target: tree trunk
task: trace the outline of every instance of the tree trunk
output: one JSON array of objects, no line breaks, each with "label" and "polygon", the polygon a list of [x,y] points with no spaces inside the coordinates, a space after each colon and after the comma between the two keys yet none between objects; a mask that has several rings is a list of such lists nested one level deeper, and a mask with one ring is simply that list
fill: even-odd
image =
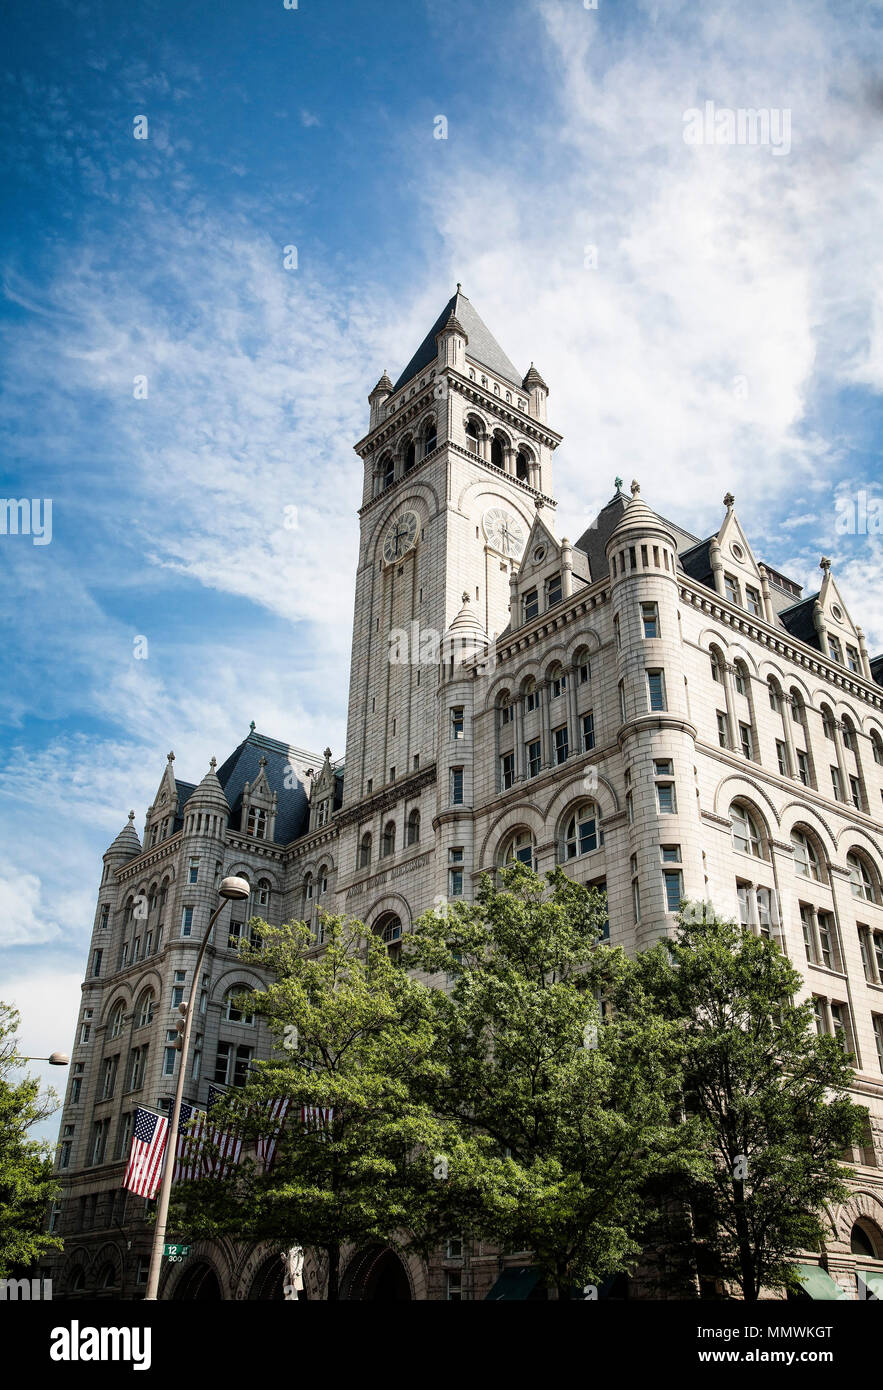
[{"label": "tree trunk", "polygon": [[735,1219],[738,1239],[741,1280],[744,1301],[749,1302],[757,1301],[758,1293],[756,1286],[756,1265],[745,1208],[744,1195],[744,1185],[742,1181],[734,1180]]}]

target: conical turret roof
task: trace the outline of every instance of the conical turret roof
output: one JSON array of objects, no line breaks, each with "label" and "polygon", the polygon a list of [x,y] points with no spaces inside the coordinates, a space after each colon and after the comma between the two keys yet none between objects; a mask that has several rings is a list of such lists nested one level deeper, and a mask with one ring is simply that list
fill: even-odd
[{"label": "conical turret roof", "polygon": [[659,515],[652,510],[641,498],[639,485],[635,482],[632,486],[632,498],[625,506],[622,516],[612,532],[607,543],[608,550],[615,543],[620,542],[629,535],[642,530],[658,534],[662,532],[671,537],[673,544],[674,540],[670,530]]},{"label": "conical turret roof", "polygon": [[130,811],[127,823],[116,837],[106,852],[107,855],[119,856],[128,860],[141,853],[142,847],[139,837],[134,827],[135,811]]},{"label": "conical turret roof", "polygon": [[209,770],[187,801],[187,814],[195,809],[221,812],[228,817],[230,813],[230,807],[215,771],[217,764],[216,759],[212,757]]}]

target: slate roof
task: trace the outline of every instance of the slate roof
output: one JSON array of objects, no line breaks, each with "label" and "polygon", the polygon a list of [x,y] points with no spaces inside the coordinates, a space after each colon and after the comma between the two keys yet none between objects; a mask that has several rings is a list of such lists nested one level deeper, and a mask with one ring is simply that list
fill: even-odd
[{"label": "slate roof", "polygon": [[819,648],[819,638],[813,619],[813,607],[819,596],[818,592],[807,597],[800,602],[779,610],[777,616],[788,632],[797,639],[811,646]]},{"label": "slate roof", "polygon": [[466,353],[469,358],[508,382],[518,390],[522,390],[522,376],[499,345],[465,295],[458,289],[446,305],[419,347],[398,378],[393,388],[394,392],[436,361],[438,350],[436,337],[453,314],[466,332],[468,340]]},{"label": "slate roof", "polygon": [[[309,804],[305,776],[307,767],[321,768],[324,758],[252,731],[217,770],[217,775],[231,808],[230,827],[241,829],[242,794],[246,780],[253,785],[261,772],[260,759],[263,755],[267,760],[265,771],[270,788],[277,793],[277,810],[274,835],[274,843],[286,844],[306,832],[309,820]],[[289,788],[285,786],[289,766],[294,772],[294,778],[288,773],[287,780],[295,784]]]},{"label": "slate roof", "polygon": [[[632,499],[618,491],[599,513],[595,520],[586,530],[576,543],[576,548],[588,555],[591,583],[610,574],[606,553],[606,545]],[[694,547],[698,542],[697,538],[657,513],[653,512],[673,535],[678,546]]]}]

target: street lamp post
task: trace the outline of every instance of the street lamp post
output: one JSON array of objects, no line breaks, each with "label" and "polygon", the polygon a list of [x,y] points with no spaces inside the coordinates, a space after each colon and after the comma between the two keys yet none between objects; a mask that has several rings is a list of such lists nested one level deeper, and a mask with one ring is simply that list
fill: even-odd
[{"label": "street lamp post", "polygon": [[68,1055],[60,1052],[53,1052],[49,1057],[23,1057],[19,1060],[26,1061],[40,1061],[47,1062],[52,1065],[61,1066],[65,1066],[69,1064],[70,1059]]},{"label": "street lamp post", "polygon": [[156,1301],[163,1253],[182,1099],[193,1018],[193,1005],[200,979],[200,969],[212,930],[227,901],[244,900],[251,894],[247,880],[237,877],[228,877],[222,880],[218,891],[222,900],[211,917],[200,947],[193,970],[191,995],[186,1012],[177,1084],[166,1137],[165,1163],[158,1201],[145,1301]]}]

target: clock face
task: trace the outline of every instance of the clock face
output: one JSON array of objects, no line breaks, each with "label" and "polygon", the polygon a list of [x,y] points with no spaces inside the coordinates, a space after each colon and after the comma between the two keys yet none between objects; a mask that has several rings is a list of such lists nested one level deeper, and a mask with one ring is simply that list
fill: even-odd
[{"label": "clock face", "polygon": [[394,563],[405,555],[415,543],[419,532],[419,519],[416,513],[412,511],[403,511],[394,522],[388,531],[384,540],[383,549],[384,558],[388,564]]},{"label": "clock face", "polygon": [[500,507],[488,509],[483,518],[483,529],[488,543],[506,556],[519,557],[525,543],[524,530],[519,520],[511,513]]}]

